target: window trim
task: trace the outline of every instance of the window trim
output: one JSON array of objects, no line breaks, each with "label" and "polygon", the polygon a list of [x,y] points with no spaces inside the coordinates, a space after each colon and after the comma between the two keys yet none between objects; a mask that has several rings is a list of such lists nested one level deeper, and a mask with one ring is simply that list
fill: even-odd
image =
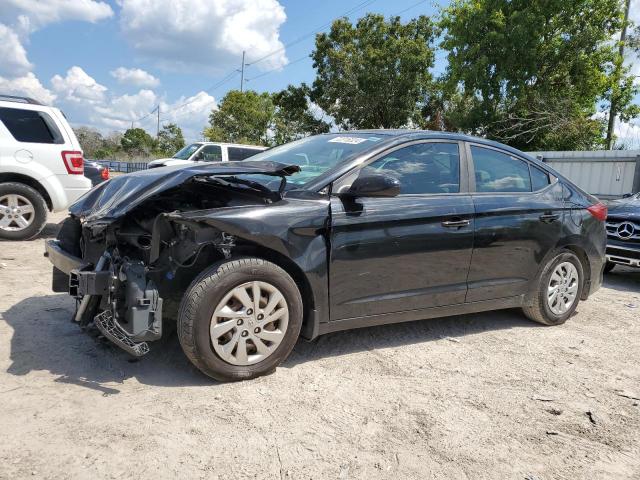
[{"label": "window trim", "polygon": [[[481,143],[467,141],[465,147],[467,157],[469,178],[468,177],[469,187],[469,191],[474,195],[500,195],[504,196],[511,195],[529,195],[538,194],[547,190],[558,182],[558,178],[547,170],[536,165],[531,161],[518,155],[503,149],[494,146]],[[495,151],[526,163],[528,167],[531,188],[533,189],[533,183],[531,179],[531,167],[537,168],[545,172],[549,177],[550,183],[543,189],[534,191],[506,192],[481,192],[477,191],[475,177],[475,165],[471,149],[472,146]]]},{"label": "window trim", "polygon": [[[332,197],[338,197],[341,195],[334,191],[336,185],[342,182],[350,176],[376,161],[398,150],[415,145],[431,143],[445,143],[456,144],[458,147],[460,184],[459,192],[443,193],[420,193],[400,194],[393,198],[403,197],[404,198],[416,198],[442,196],[452,196],[469,195],[470,191],[470,186],[468,182],[469,176],[469,168],[467,155],[463,141],[457,140],[431,138],[408,141],[394,146],[376,154],[355,166],[347,172],[329,183]],[[362,197],[365,198],[375,198],[373,197]]]}]

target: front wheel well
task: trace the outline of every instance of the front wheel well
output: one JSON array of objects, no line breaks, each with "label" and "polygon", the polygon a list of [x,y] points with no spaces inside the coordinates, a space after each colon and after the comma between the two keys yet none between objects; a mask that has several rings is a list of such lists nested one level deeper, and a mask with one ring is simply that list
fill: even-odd
[{"label": "front wheel well", "polygon": [[273,263],[280,267],[292,277],[298,287],[302,298],[303,308],[303,315],[302,332],[303,336],[307,336],[313,330],[313,326],[308,323],[314,321],[312,312],[315,308],[315,303],[313,291],[306,276],[299,266],[284,255],[278,252],[262,246],[254,244],[238,244],[233,251],[233,257],[246,256],[256,257]]},{"label": "front wheel well", "polygon": [[53,206],[51,198],[41,183],[31,177],[22,174],[12,173],[0,173],[0,183],[5,183],[9,182],[20,183],[27,185],[35,189],[44,199],[49,210],[49,211],[53,211]]}]

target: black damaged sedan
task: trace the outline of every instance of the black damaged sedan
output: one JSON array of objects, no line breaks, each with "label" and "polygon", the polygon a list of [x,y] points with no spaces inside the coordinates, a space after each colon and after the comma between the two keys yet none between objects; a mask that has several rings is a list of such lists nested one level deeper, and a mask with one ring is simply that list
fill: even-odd
[{"label": "black damaged sedan", "polygon": [[381,130],[329,134],[311,137],[265,151],[246,161],[184,167],[167,167],[116,177],[96,187],[73,205],[57,239],[46,243],[47,256],[53,264],[53,289],[70,293],[79,300],[75,320],[84,328],[97,328],[102,335],[133,355],[143,355],[176,321],[179,340],[188,358],[204,373],[219,380],[248,379],[270,372],[287,358],[299,337],[312,339],[325,333],[353,328],[498,309],[519,307],[529,319],[547,325],[563,324],[601,284],[605,257],[607,207],[532,157],[501,144],[462,135],[437,132]]}]

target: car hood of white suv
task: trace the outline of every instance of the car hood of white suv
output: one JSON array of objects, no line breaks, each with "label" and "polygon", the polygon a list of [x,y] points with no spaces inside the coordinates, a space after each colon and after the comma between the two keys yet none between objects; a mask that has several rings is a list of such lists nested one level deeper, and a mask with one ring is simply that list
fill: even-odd
[{"label": "car hood of white suv", "polygon": [[158,159],[149,162],[147,167],[158,167],[167,166],[184,165],[196,163],[193,161],[174,158],[162,158]]}]

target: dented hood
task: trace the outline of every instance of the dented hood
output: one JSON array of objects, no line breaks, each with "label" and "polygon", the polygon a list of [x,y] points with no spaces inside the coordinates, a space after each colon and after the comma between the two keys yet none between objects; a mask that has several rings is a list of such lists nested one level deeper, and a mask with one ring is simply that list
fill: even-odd
[{"label": "dented hood", "polygon": [[204,165],[167,167],[151,169],[114,177],[108,181],[100,184],[88,192],[69,208],[71,214],[86,221],[101,220],[111,220],[120,217],[151,197],[165,191],[180,185],[196,177],[210,177],[255,174],[279,176],[284,177],[299,171],[300,167],[296,165],[289,165],[267,161],[244,161],[240,162],[229,162]]}]

